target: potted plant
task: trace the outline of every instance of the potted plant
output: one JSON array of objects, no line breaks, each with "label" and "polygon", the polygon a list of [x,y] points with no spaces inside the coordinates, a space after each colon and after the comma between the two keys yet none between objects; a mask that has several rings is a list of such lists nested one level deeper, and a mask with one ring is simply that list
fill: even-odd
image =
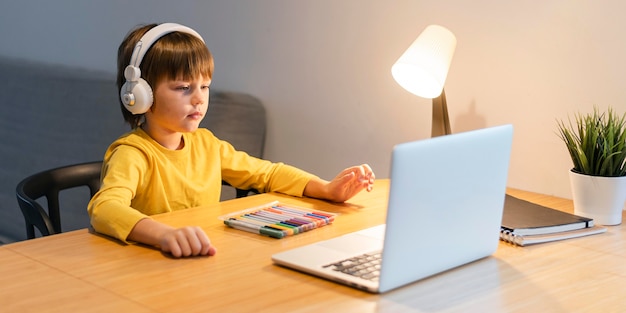
[{"label": "potted plant", "polygon": [[577,113],[574,120],[568,119],[568,124],[562,121],[558,122],[559,135],[566,145],[574,166],[570,172],[570,178],[575,214],[592,218],[599,224],[608,225],[616,225],[621,223],[623,206],[626,199],[626,115],[619,116],[611,107],[605,112],[601,112],[595,106],[593,112],[586,114]]}]

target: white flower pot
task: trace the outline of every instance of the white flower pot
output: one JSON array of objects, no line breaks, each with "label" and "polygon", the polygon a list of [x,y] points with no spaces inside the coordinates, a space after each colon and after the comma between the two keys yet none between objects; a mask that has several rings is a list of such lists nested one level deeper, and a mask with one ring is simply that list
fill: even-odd
[{"label": "white flower pot", "polygon": [[574,205],[574,214],[594,219],[595,223],[603,225],[617,225],[622,223],[622,213],[626,199],[626,177],[605,177],[585,175],[570,171],[570,181]]}]

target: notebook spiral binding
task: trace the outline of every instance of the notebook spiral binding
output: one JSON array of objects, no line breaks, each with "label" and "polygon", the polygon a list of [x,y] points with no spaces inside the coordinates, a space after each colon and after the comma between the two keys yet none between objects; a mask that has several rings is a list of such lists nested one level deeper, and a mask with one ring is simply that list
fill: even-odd
[{"label": "notebook spiral binding", "polygon": [[505,229],[501,229],[500,232],[500,239],[506,242],[521,246],[523,246],[522,237],[519,235],[514,234],[510,231]]}]

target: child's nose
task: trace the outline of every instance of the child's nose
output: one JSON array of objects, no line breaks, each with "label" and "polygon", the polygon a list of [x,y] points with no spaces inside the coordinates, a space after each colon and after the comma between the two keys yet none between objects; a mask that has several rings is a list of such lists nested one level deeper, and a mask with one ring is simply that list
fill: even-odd
[{"label": "child's nose", "polygon": [[192,97],[192,104],[195,105],[200,105],[206,103],[204,102],[208,102],[208,94],[205,94],[202,89],[195,89],[193,94]]}]

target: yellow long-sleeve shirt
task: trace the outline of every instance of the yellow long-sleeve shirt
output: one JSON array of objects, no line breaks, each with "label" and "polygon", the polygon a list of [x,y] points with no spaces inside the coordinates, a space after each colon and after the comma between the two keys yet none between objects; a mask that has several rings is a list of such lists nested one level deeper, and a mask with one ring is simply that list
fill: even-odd
[{"label": "yellow long-sleeve shirt", "polygon": [[131,231],[137,222],[151,215],[216,203],[220,200],[222,179],[241,189],[253,188],[263,192],[274,191],[301,197],[305,186],[315,176],[291,166],[281,163],[276,163],[252,157],[245,153],[234,149],[230,144],[215,137],[209,130],[201,128],[194,132],[183,134],[184,146],[181,150],[170,150],[163,147],[155,141],[140,128],[122,136],[110,145],[105,154],[104,158],[101,189],[91,200],[88,206],[91,223],[96,231],[125,241]]}]

